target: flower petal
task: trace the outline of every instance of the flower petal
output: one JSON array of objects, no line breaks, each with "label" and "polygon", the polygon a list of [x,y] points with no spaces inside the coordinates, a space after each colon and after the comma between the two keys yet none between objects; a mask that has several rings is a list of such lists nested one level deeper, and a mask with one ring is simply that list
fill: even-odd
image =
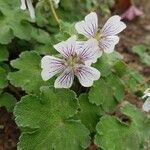
[{"label": "flower petal", "polygon": [[98,49],[95,54],[96,57],[90,60],[85,61],[85,65],[87,66],[91,66],[92,63],[96,63],[98,58],[102,56],[102,51],[99,49]]},{"label": "flower petal", "polygon": [[84,43],[87,41],[76,41],[76,49],[75,47],[76,51],[84,46]]},{"label": "flower petal", "polygon": [[27,0],[27,5],[30,15],[31,18],[34,19],[35,19],[35,12],[34,8],[32,4],[32,1],[31,0]]},{"label": "flower petal", "polygon": [[21,4],[20,9],[25,10],[26,10],[26,5],[25,0],[21,0]]},{"label": "flower petal", "polygon": [[150,97],[150,93],[147,93],[143,96],[142,97],[143,99],[147,97]]},{"label": "flower petal", "polygon": [[119,37],[117,36],[108,36],[103,38],[99,41],[99,45],[103,52],[104,51],[106,53],[112,53],[114,50],[115,46],[119,41]]},{"label": "flower petal", "polygon": [[144,103],[142,107],[143,110],[147,112],[149,112],[150,110],[150,97],[148,98],[147,99]]},{"label": "flower petal", "polygon": [[65,69],[64,62],[64,60],[59,59],[52,56],[44,56],[41,61],[41,68],[43,69],[41,73],[42,79],[45,81],[49,80],[51,78],[58,73],[59,73]]},{"label": "flower petal", "polygon": [[67,41],[63,41],[55,45],[54,46],[55,49],[66,58],[67,58],[73,54],[75,50],[76,42],[76,36],[74,36],[70,37]]},{"label": "flower petal", "polygon": [[130,21],[137,17],[138,16],[144,15],[143,14],[143,12],[135,6],[133,5],[131,5],[121,16],[122,19],[126,19]]},{"label": "flower petal", "polygon": [[88,38],[93,37],[97,31],[98,29],[98,21],[97,14],[94,12],[92,12],[86,16],[85,19],[86,20],[83,20],[79,22],[78,21],[75,25],[75,28],[79,34],[82,34]]},{"label": "flower petal", "polygon": [[98,53],[99,51],[98,41],[96,39],[92,38],[88,40],[81,45],[83,46],[80,46],[77,50],[76,48],[76,53],[77,53],[79,58],[83,61],[88,61],[95,62],[98,60],[96,59],[100,57],[102,53]]},{"label": "flower petal", "polygon": [[113,16],[107,20],[107,21],[103,27],[101,31],[102,32],[102,36],[105,36],[103,37],[108,36],[113,36],[119,33],[126,28],[126,27],[125,23],[121,21],[121,17],[117,15],[116,15],[114,16]]},{"label": "flower petal", "polygon": [[100,72],[96,69],[95,68],[82,65],[81,65],[77,67],[76,70],[76,76],[78,77],[79,81],[80,82],[82,86],[87,87],[88,87],[92,86],[94,81],[99,79],[100,77]]},{"label": "flower petal", "polygon": [[56,88],[70,88],[72,86],[74,78],[74,74],[72,70],[73,69],[68,68],[58,77],[57,78],[55,81],[54,86]]},{"label": "flower petal", "polygon": [[60,1],[61,0],[53,0],[53,1],[55,8],[58,8]]}]

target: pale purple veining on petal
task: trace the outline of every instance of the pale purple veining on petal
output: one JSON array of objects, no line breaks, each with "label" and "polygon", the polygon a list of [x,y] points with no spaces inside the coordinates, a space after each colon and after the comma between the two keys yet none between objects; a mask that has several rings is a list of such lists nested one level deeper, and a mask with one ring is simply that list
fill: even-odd
[{"label": "pale purple veining on petal", "polygon": [[67,68],[60,76],[59,75],[55,81],[54,86],[56,88],[70,88],[72,86],[74,78],[74,74],[72,69],[71,68]]},{"label": "pale purple veining on petal", "polygon": [[109,36],[105,37],[101,39],[100,38],[99,44],[100,48],[105,52],[108,53],[112,53],[114,50],[115,46],[119,41],[119,37],[117,36]]},{"label": "pale purple veining on petal", "polygon": [[76,46],[76,36],[74,36],[70,37],[67,41],[63,41],[55,45],[54,46],[54,47],[59,53],[63,55],[63,57],[67,58],[71,56],[73,54],[74,54]]},{"label": "pale purple veining on petal", "polygon": [[125,29],[126,28],[126,24],[125,26],[124,22],[121,21],[121,17],[117,15],[113,16],[107,20],[101,31],[102,35],[102,36],[106,37],[104,36],[113,36],[119,33]]},{"label": "pale purple veining on petal", "polygon": [[76,76],[78,77],[79,81],[80,82],[82,86],[87,87],[88,87],[92,86],[94,81],[99,79],[100,77],[100,72],[96,69],[95,68],[82,65],[79,65],[76,69]]},{"label": "pale purple veining on petal", "polygon": [[85,42],[87,41],[76,41],[76,48],[75,49],[77,53],[77,50],[83,47]]},{"label": "pale purple veining on petal", "polygon": [[99,57],[101,57],[97,55],[98,44],[97,40],[96,40],[92,38],[93,39],[90,39],[85,42],[84,43],[80,48],[76,49],[76,51],[78,55],[79,58],[84,61],[88,61],[93,60],[94,62],[96,58],[97,59]]},{"label": "pale purple veining on petal", "polygon": [[78,21],[75,25],[75,29],[76,29],[78,33],[82,34],[88,38],[90,38],[94,36],[98,29],[98,21],[97,14],[94,12],[92,12],[85,17],[85,18],[86,19],[79,22]]},{"label": "pale purple veining on petal", "polygon": [[51,78],[55,75],[63,71],[65,67],[64,62],[65,64],[64,60],[59,59],[52,56],[44,56],[41,61],[41,68],[43,69],[41,73],[42,79],[46,81],[47,80]]},{"label": "pale purple veining on petal", "polygon": [[[95,39],[89,39],[88,41],[84,42],[76,42],[75,38],[71,37],[66,41],[61,42],[54,46],[61,54],[63,58],[62,59],[56,58],[52,56],[47,56],[43,57],[41,61],[42,73],[41,73],[43,80],[47,80],[49,79],[58,73],[62,75],[58,76],[54,84],[55,88],[70,88],[72,85],[74,78],[75,74],[78,78],[81,84],[86,87],[92,86],[93,82],[93,81],[97,80],[100,76],[100,72],[97,70],[87,65],[87,61],[92,61],[96,59],[98,57],[94,55],[96,55],[97,51],[95,47],[97,44]],[[74,46],[71,46],[73,42]]]},{"label": "pale purple veining on petal", "polygon": [[47,55],[43,57],[41,61],[41,66],[44,70],[46,67],[46,69],[55,67],[56,65],[56,67],[59,66],[63,66],[65,62],[63,59],[60,59],[53,56],[51,56]]},{"label": "pale purple veining on petal", "polygon": [[[97,42],[99,47],[95,47],[96,51],[97,50],[101,52],[97,53],[99,57],[102,55],[102,51],[109,53],[113,52],[115,46],[119,41],[119,37],[116,35],[125,29],[126,27],[125,23],[121,21],[121,17],[117,15],[110,17],[106,22],[103,27],[100,31],[98,31],[98,20],[97,16],[95,12],[92,12],[86,16],[84,21],[79,21],[81,22],[76,23],[75,27],[78,33],[82,34],[88,38],[95,38],[95,39]],[[96,60],[92,62],[94,62],[98,59],[94,59]],[[101,32],[99,33],[97,32]],[[89,62],[91,62],[90,60]]]}]

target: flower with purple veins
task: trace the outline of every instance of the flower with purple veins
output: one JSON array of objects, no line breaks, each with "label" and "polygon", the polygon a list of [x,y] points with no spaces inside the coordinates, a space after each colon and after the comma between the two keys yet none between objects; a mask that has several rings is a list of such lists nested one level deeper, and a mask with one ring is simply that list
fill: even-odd
[{"label": "flower with purple veins", "polygon": [[88,87],[92,86],[94,81],[99,79],[100,77],[100,72],[96,69],[92,67],[91,67],[89,62],[94,62],[97,57],[97,52],[94,47],[95,47],[95,40],[91,39],[90,39],[80,46],[78,42],[76,40],[76,36],[71,36],[67,41],[63,41],[53,46],[60,53],[62,57],[61,58],[57,58],[53,56],[44,56],[41,61],[41,66],[42,70],[41,75],[43,80],[47,81],[48,80],[57,74],[61,74],[56,78],[54,85],[55,88],[69,88],[73,85],[74,76],[76,76],[83,87]]},{"label": "flower with purple veins", "polygon": [[88,39],[93,38],[96,40],[99,47],[99,53],[103,53],[101,52],[103,51],[107,53],[110,53],[114,51],[115,44],[116,45],[119,41],[119,37],[116,35],[125,29],[126,27],[125,22],[124,24],[121,20],[121,17],[117,15],[110,17],[101,29],[98,28],[98,18],[96,13],[94,12],[92,12],[86,16],[84,21],[83,19],[82,21],[76,23],[75,26],[76,29],[78,33],[83,35],[87,37]]}]

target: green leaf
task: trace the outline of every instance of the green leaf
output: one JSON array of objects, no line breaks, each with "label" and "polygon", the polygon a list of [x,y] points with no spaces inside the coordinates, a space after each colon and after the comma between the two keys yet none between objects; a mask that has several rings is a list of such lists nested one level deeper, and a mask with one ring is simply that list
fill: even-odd
[{"label": "green leaf", "polygon": [[[40,43],[44,43],[44,44],[49,42],[50,38],[49,34],[45,31],[36,27],[37,26],[30,24],[34,21],[30,19],[29,13],[28,11],[24,11],[20,9],[20,2],[16,0],[10,1],[6,0],[8,1],[1,0],[0,5],[0,25],[1,29],[0,34],[0,43],[3,44],[7,44],[11,42],[11,41],[14,37],[15,36],[21,39],[29,41],[29,40],[33,39]],[[16,17],[17,15],[17,19]]]},{"label": "green leaf", "polygon": [[0,46],[0,62],[5,61],[9,60],[8,59],[9,54],[7,48],[5,46],[1,45]]},{"label": "green leaf", "polygon": [[39,1],[38,1],[36,5],[36,20],[37,24],[41,27],[48,26],[50,26],[51,19],[50,18],[50,7],[48,6],[48,2],[47,2],[43,0]]},{"label": "green leaf", "polygon": [[0,94],[0,107],[4,106],[7,110],[7,111],[12,112],[14,107],[16,103],[16,99],[11,95],[7,93],[3,93],[5,94]]},{"label": "green leaf", "polygon": [[33,28],[32,31],[32,38],[36,40],[37,42],[45,44],[50,43],[50,36],[46,31],[39,29]]},{"label": "green leaf", "polygon": [[112,74],[110,74],[106,79],[106,81],[112,89],[113,91],[114,96],[117,100],[118,101],[122,101],[123,97],[124,99],[125,92],[125,88],[122,82],[116,75]]},{"label": "green leaf", "polygon": [[105,77],[109,75],[113,69],[113,67],[116,63],[117,62],[121,60],[119,59],[122,59],[121,55],[119,53],[115,52],[111,54],[103,54],[93,66],[98,69],[101,73],[102,74],[100,75]]},{"label": "green leaf", "polygon": [[127,125],[118,120],[116,117],[110,116],[103,116],[100,120],[100,122],[98,123],[96,128],[97,132],[95,139],[95,141],[96,145],[100,147],[104,150],[139,150],[139,142],[140,140],[135,128],[131,128]]},{"label": "green leaf", "polygon": [[[1,21],[0,25],[1,29],[3,29],[4,32],[0,32],[0,43],[3,44],[8,44],[14,37],[14,35],[22,39],[29,40],[30,38],[31,29],[31,25],[26,21],[24,20],[28,20],[27,14],[26,14],[20,9],[18,9],[20,4],[15,0],[11,1],[5,0],[7,1],[1,0],[0,4],[1,18],[0,16]],[[16,18],[17,15],[17,20]]]},{"label": "green leaf", "polygon": [[43,44],[45,45],[41,44],[38,44],[34,45],[34,49],[37,50],[35,51],[42,55],[51,55],[58,54],[58,52],[56,51],[51,43],[47,44]]},{"label": "green leaf", "polygon": [[42,80],[41,75],[41,69],[40,65],[41,61],[41,58],[39,54],[33,51],[28,51],[21,53],[20,58],[14,59],[16,60],[11,61],[11,65],[19,71],[11,72],[8,74],[8,78],[13,85],[17,87],[20,87],[28,93],[38,93],[41,86],[48,85],[52,85],[52,79],[46,82]]},{"label": "green leaf", "polygon": [[137,45],[132,48],[132,51],[139,56],[142,63],[148,65],[146,66],[150,66],[150,55],[149,51],[148,51],[146,46],[141,44],[142,45]]},{"label": "green leaf", "polygon": [[[130,68],[127,69],[127,74],[125,76],[122,81],[124,82],[124,83],[131,91],[136,92],[140,90],[143,90],[141,89],[143,88],[147,88],[145,86],[147,85],[145,84],[143,85],[144,80],[145,82],[145,78],[138,72],[137,71]],[[142,86],[140,86],[140,89],[139,89],[139,85],[140,85],[142,85]]]},{"label": "green leaf", "polygon": [[60,27],[62,32],[67,34],[71,36],[77,34],[77,31],[75,29],[75,23],[71,23],[60,21]]},{"label": "green leaf", "polygon": [[102,108],[90,103],[89,104],[88,95],[86,94],[82,94],[82,96],[81,94],[79,98],[78,98],[80,106],[80,110],[78,114],[77,115],[83,124],[92,132],[96,131],[95,130],[96,124],[98,123],[99,119],[99,117],[102,113]]},{"label": "green leaf", "polygon": [[4,22],[1,18],[0,21],[0,30],[1,28],[0,33],[0,43],[2,44],[6,44],[10,43],[13,38],[14,37],[13,32],[5,22],[5,20]]},{"label": "green leaf", "polygon": [[0,67],[0,89],[1,89],[7,86],[8,83],[7,78],[7,70],[1,66]]},{"label": "green leaf", "polygon": [[142,146],[145,143],[150,139],[150,120],[146,115],[146,114],[132,105],[127,102],[124,102],[122,106],[121,111],[124,116],[125,114],[127,118],[128,116],[128,121],[124,122],[123,122],[115,117],[111,116],[103,116],[100,120],[100,121],[97,125],[96,129],[97,129],[96,139],[96,143],[97,145],[105,150],[140,150]]},{"label": "green leaf", "polygon": [[23,130],[18,147],[19,149],[26,150],[39,150],[43,149],[50,150],[54,149],[57,150],[63,149],[68,150],[77,150],[88,147],[89,137],[89,131],[85,127],[80,121],[69,119],[77,113],[77,107],[78,109],[77,101],[73,92],[69,90],[56,90],[52,88],[44,87],[41,89],[42,93],[39,97],[34,95],[30,95],[23,97],[21,101],[17,104],[14,111],[16,118],[16,122],[21,129],[28,127],[29,129]]},{"label": "green leaf", "polygon": [[125,62],[121,60],[119,61],[118,61],[114,64],[113,68],[115,73],[116,74],[120,77],[121,77],[127,73],[127,64],[125,64]]},{"label": "green leaf", "polygon": [[137,129],[141,138],[141,141],[144,142],[149,140],[150,138],[150,120],[146,115],[146,114],[138,109],[134,106],[128,103],[121,109],[123,110],[121,110],[123,114],[127,115],[131,120],[133,124],[133,127],[134,125]]},{"label": "green leaf", "polygon": [[76,8],[74,7],[76,3],[76,1],[70,2],[72,1],[62,0],[60,3],[60,4],[66,11],[70,11],[74,9]]},{"label": "green leaf", "polygon": [[104,110],[104,111],[109,112],[114,110],[117,104],[117,102],[114,98],[113,95],[113,91],[111,87],[104,79],[100,78],[99,80],[94,83],[93,88],[92,86],[89,92],[89,100],[92,104],[101,105]]}]

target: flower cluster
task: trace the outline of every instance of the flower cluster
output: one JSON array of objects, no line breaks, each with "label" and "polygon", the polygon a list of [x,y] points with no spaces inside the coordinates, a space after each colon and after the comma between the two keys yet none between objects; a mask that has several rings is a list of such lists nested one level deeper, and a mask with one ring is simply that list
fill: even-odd
[{"label": "flower cluster", "polygon": [[93,86],[92,85],[94,81],[99,79],[100,77],[100,72],[96,69],[92,67],[91,68],[91,64],[96,62],[98,58],[102,55],[103,52],[108,53],[114,52],[113,51],[115,46],[119,41],[119,37],[116,35],[126,28],[126,25],[121,21],[121,17],[120,17],[116,15],[109,18],[101,30],[98,26],[98,18],[96,13],[95,12],[91,12],[91,13],[87,15],[83,21],[78,22],[75,24],[75,28],[79,34],[80,34],[84,35],[87,39],[87,41],[77,41],[76,35],[71,37],[66,41],[63,41],[53,46],[60,53],[60,57],[57,58],[53,56],[44,56],[41,61],[42,72],[41,75],[44,81],[48,80],[57,74],[61,74],[57,78],[54,84],[55,89],[56,88],[69,88],[72,86],[75,75],[77,77],[82,86],[87,87]]}]

